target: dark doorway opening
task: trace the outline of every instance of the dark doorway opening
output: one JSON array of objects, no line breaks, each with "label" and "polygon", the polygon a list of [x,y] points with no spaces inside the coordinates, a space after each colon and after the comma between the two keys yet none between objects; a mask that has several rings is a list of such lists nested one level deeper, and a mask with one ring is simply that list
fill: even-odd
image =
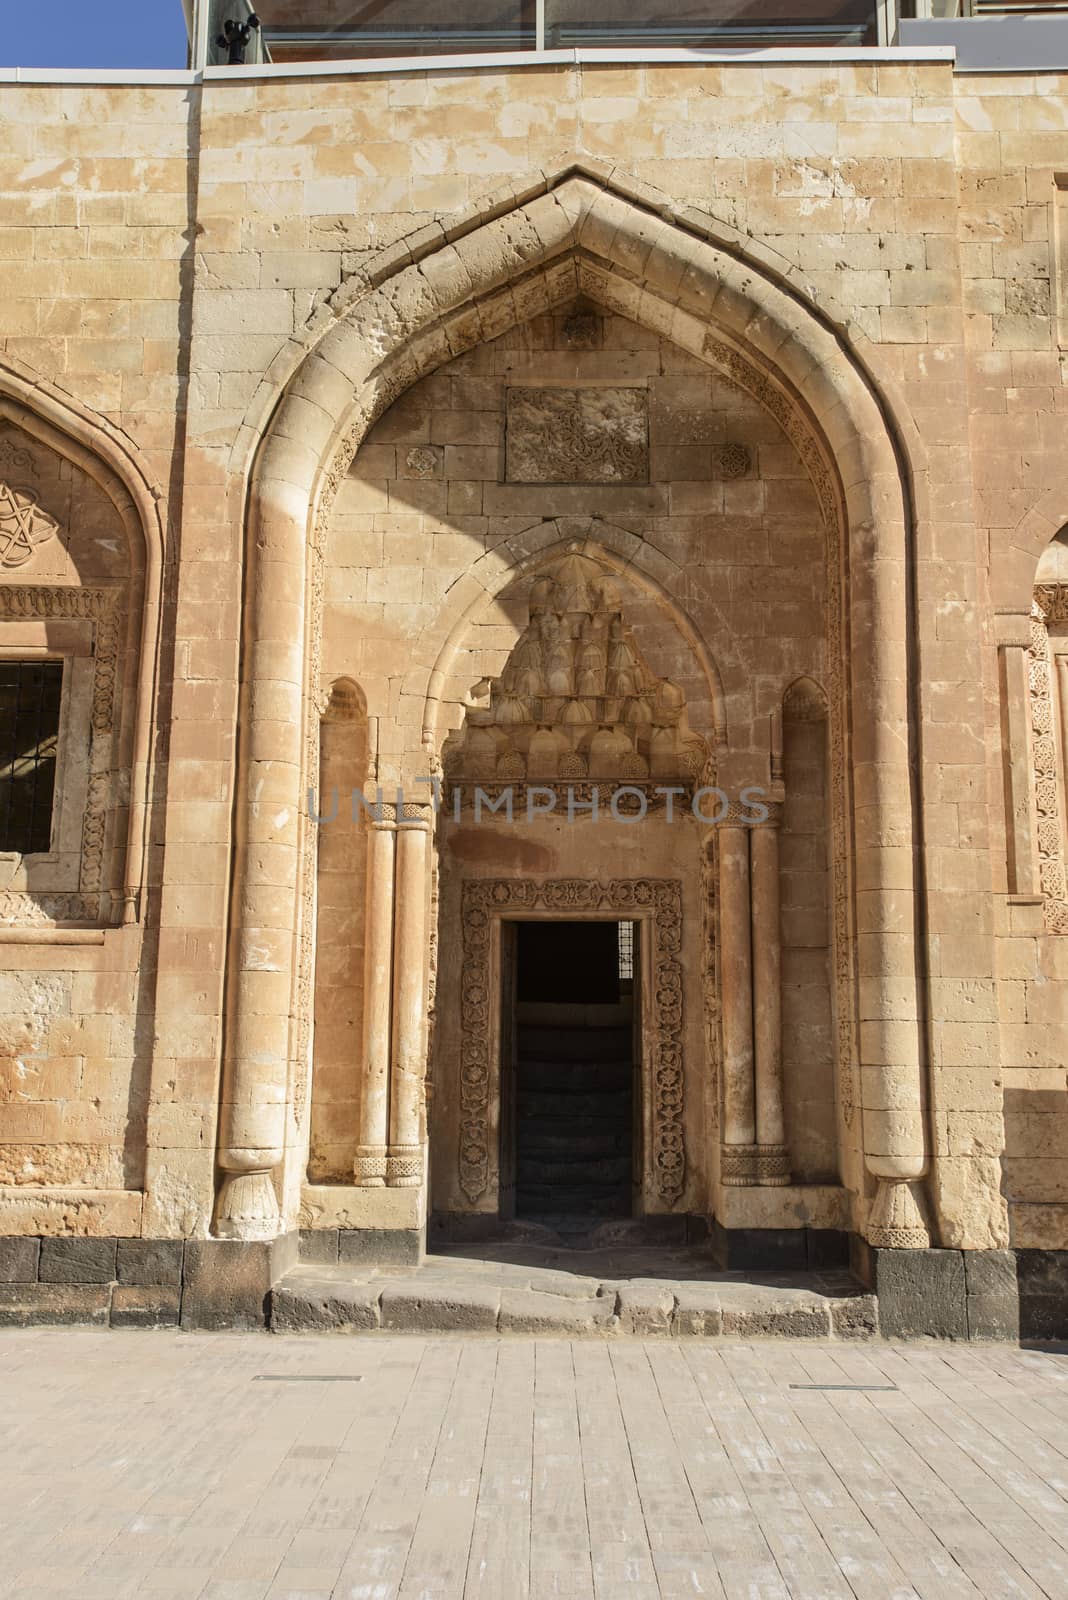
[{"label": "dark doorway opening", "polygon": [[632,1217],[640,1209],[638,1143],[640,1127],[636,923],[540,921],[503,925],[502,1088],[504,1099],[502,1166],[502,1213],[530,1219],[579,1218],[592,1220]]}]

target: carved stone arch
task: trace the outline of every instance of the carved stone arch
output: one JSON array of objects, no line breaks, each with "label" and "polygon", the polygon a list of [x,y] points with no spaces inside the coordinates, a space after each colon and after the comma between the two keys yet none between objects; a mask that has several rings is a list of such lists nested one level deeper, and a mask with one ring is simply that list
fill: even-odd
[{"label": "carved stone arch", "polygon": [[828,698],[823,688],[810,677],[802,676],[787,686],[783,696],[783,716],[806,722],[823,721],[828,719]]},{"label": "carved stone arch", "polygon": [[1033,507],[1021,518],[1012,531],[1007,546],[992,543],[991,560],[991,598],[995,612],[1026,617],[1030,611],[1031,593],[1037,580],[1037,568],[1046,549],[1062,535],[1068,523],[1068,478],[1049,487]]},{"label": "carved stone arch", "polygon": [[[445,617],[453,619],[428,676],[422,723],[422,744],[430,757],[438,756],[445,731],[443,724],[443,692],[463,643],[480,613],[516,582],[535,575],[571,551],[586,556],[650,597],[689,648],[712,705],[712,742],[719,748],[726,741],[726,698],[719,660],[715,660],[687,610],[672,590],[682,575],[679,566],[663,555],[659,577],[654,577],[634,561],[643,543],[634,535],[599,520],[580,519],[589,522],[589,533],[577,534],[574,519],[553,518],[494,548],[491,561],[484,557],[472,564],[469,574],[479,585],[460,610],[454,605]],[[501,562],[502,549],[514,558],[507,566]],[[730,640],[725,622],[716,637]],[[713,602],[709,610],[714,617],[719,611]]]},{"label": "carved stone arch", "polygon": [[898,384],[886,369],[879,347],[872,342],[849,308],[824,292],[816,301],[806,275],[768,240],[761,240],[690,204],[681,204],[666,191],[627,172],[622,166],[587,156],[551,173],[533,174],[527,182],[482,194],[445,220],[421,226],[375,254],[338,287],[279,352],[249,404],[231,454],[231,467],[244,481],[251,478],[255,454],[276,409],[309,354],[315,350],[336,320],[345,318],[355,304],[411,263],[417,264],[500,218],[511,216],[538,199],[583,181],[654,219],[668,224],[681,237],[703,241],[760,273],[797,302],[807,316],[818,321],[844,340],[847,353],[871,390],[892,433],[899,437],[912,500],[920,517],[928,516],[927,450]]},{"label": "carved stone arch", "polygon": [[[258,1237],[277,1232],[279,1221],[271,1174],[282,1160],[292,1001],[279,1005],[280,988],[295,981],[292,923],[307,835],[298,799],[308,731],[270,717],[271,693],[289,695],[303,683],[300,639],[321,598],[322,562],[314,557],[337,487],[368,428],[417,377],[538,311],[572,297],[583,273],[618,307],[753,389],[799,449],[833,525],[844,525],[854,659],[850,685],[858,804],[853,808],[854,845],[876,859],[890,836],[901,846],[900,795],[909,793],[908,652],[913,620],[907,613],[908,457],[902,431],[851,342],[740,247],[735,253],[599,181],[571,172],[558,185],[501,209],[461,235],[438,239],[420,260],[402,259],[374,283],[358,284],[286,389],[255,462],[250,504],[245,624],[250,638],[240,720],[237,852],[228,975],[229,1005],[219,1159],[224,1176],[215,1227],[229,1236]],[[865,1120],[865,1162],[881,1186],[868,1236],[880,1244],[927,1241],[910,1185],[927,1170],[916,986],[888,979],[902,968],[901,933],[894,933],[896,961],[883,960],[878,880],[856,892],[864,925],[875,929],[864,948],[865,1010],[859,1018],[875,1099]],[[908,890],[900,890],[901,927],[912,927]],[[318,682],[317,642],[311,632],[311,682]]]},{"label": "carved stone arch", "polygon": [[366,697],[362,689],[354,679],[346,675],[342,675],[332,681],[322,693],[321,702],[322,706],[321,715],[324,722],[354,722],[367,715]]},{"label": "carved stone arch", "polygon": [[[102,898],[117,898],[124,922],[133,923],[140,913],[144,886],[151,748],[157,689],[163,547],[162,496],[129,439],[110,424],[19,362],[0,358],[0,431],[17,457],[19,435],[77,467],[96,485],[124,530],[126,545],[120,608],[118,584],[51,584],[35,581],[33,559],[11,573],[0,571],[0,607],[5,617],[84,616],[94,620],[96,668],[92,718],[94,732],[113,735],[117,767],[125,776],[124,837],[112,883],[102,860],[82,876],[91,893],[74,897],[69,914],[84,916]],[[91,780],[83,831],[83,856],[102,854],[104,845],[105,773]],[[112,920],[103,903],[98,903],[94,916]],[[77,538],[71,539],[71,559],[77,568]]]}]

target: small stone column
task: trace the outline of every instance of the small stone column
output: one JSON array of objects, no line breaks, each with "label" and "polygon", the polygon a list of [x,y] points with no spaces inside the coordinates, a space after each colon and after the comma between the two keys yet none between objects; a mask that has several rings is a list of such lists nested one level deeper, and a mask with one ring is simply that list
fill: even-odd
[{"label": "small stone column", "polygon": [[393,1009],[392,1064],[386,1180],[390,1187],[418,1187],[422,1180],[422,1141],[421,1112],[425,1061],[427,945],[426,915],[427,887],[426,881],[429,825],[425,806],[406,805],[396,833],[396,918],[393,957]]},{"label": "small stone column", "polygon": [[749,845],[750,827],[726,825],[719,829],[720,871],[720,920],[723,1054],[723,1126],[721,1156],[721,1180],[725,1185],[740,1186],[751,1184],[756,1128],[753,1034],[751,912]]},{"label": "small stone column", "polygon": [[790,1184],[789,1156],[785,1141],[782,1058],[779,826],[776,821],[750,828],[751,870],[756,1143],[753,1182],[766,1186],[782,1186]]},{"label": "small stone column", "polygon": [[363,1053],[360,1089],[360,1133],[354,1165],[354,1180],[357,1186],[382,1186],[386,1183],[391,1030],[391,984],[393,961],[393,912],[396,827],[392,807],[382,807],[382,819],[372,822],[368,841],[363,1028]]}]

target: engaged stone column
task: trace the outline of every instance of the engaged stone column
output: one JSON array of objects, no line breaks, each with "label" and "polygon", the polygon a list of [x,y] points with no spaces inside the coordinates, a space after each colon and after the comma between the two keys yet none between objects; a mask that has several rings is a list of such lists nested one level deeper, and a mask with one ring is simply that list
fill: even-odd
[{"label": "engaged stone column", "polygon": [[391,999],[394,874],[396,828],[391,816],[372,823],[368,842],[363,1029],[363,1055],[360,1088],[360,1140],[354,1162],[354,1181],[359,1186],[382,1186],[386,1183],[391,1029]]},{"label": "engaged stone column", "polygon": [[[1006,717],[1006,743],[1011,811],[1008,830],[1012,871],[1010,891],[1021,896],[1037,895],[1040,891],[1038,882],[1037,859],[1032,822],[1029,665],[1027,644],[1004,644],[1000,648],[1002,680]],[[1030,619],[1020,619],[1029,631]]]},{"label": "engaged stone column", "polygon": [[726,1185],[739,1186],[751,1184],[756,1130],[753,1039],[751,915],[748,826],[722,826],[719,831],[720,867],[720,927],[723,1017],[723,1129],[721,1153],[721,1180]]},{"label": "engaged stone column", "polygon": [[777,822],[751,828],[752,949],[755,1064],[755,1119],[756,1141],[753,1164],[753,1181],[764,1186],[782,1186],[790,1183],[789,1157],[785,1142],[782,1061],[779,827]]},{"label": "engaged stone column", "polygon": [[853,709],[852,758],[855,851],[860,1074],[865,1164],[878,1184],[864,1230],[869,1243],[878,1248],[923,1248],[930,1244],[920,1183],[928,1168],[916,926],[912,775],[910,767],[907,585],[903,555],[899,551],[892,560],[881,555],[858,558],[852,570]]},{"label": "engaged stone column", "polygon": [[406,806],[396,834],[396,924],[394,941],[392,1071],[389,1117],[389,1145],[385,1179],[390,1186],[418,1187],[422,1180],[422,1144],[420,1118],[425,1062],[426,1014],[426,921],[428,833],[429,826],[424,807]]}]

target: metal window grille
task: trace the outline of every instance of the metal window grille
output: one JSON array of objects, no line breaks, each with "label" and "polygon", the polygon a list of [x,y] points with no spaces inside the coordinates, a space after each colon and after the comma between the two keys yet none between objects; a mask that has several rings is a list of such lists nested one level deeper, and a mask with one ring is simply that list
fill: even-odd
[{"label": "metal window grille", "polygon": [[632,980],[634,976],[634,924],[630,922],[622,922],[617,925],[618,931],[618,976],[620,980]]},{"label": "metal window grille", "polygon": [[25,854],[46,852],[50,849],[63,671],[62,662],[0,661],[0,850]]}]

